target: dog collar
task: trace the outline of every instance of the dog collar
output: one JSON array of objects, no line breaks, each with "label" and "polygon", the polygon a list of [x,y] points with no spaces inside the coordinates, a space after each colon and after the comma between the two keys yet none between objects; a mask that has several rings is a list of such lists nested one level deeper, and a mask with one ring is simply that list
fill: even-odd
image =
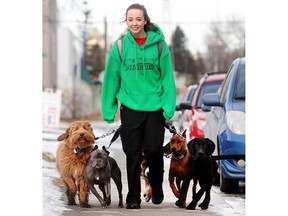
[{"label": "dog collar", "polygon": [[187,154],[187,151],[186,150],[183,152],[184,153],[176,157],[175,158],[174,154],[172,158],[176,160],[180,160],[184,158]]},{"label": "dog collar", "polygon": [[80,152],[85,152],[89,147],[82,148],[76,147],[78,148],[73,149],[74,153],[77,154],[82,153]]}]

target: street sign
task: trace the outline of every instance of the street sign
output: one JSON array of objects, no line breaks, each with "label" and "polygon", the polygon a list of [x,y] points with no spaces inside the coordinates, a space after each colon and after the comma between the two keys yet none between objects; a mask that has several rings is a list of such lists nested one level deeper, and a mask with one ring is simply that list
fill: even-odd
[{"label": "street sign", "polygon": [[45,127],[58,127],[60,122],[61,110],[61,98],[62,92],[61,90],[57,90],[55,93],[52,89],[45,89],[45,91],[43,91],[43,95],[42,114],[42,126]]}]

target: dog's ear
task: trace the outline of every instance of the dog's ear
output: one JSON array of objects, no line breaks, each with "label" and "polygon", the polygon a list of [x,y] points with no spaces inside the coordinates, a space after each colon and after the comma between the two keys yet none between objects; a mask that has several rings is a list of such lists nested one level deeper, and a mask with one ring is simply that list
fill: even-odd
[{"label": "dog's ear", "polygon": [[89,127],[91,127],[91,123],[89,121],[86,120],[82,123],[85,125]]},{"label": "dog's ear", "polygon": [[205,138],[206,141],[208,145],[207,151],[207,155],[212,155],[215,149],[215,145],[213,141],[208,138]]},{"label": "dog's ear", "polygon": [[186,140],[186,133],[187,129],[185,129],[182,134],[182,138],[183,136]]},{"label": "dog's ear", "polygon": [[166,145],[162,147],[162,150],[164,155],[168,155],[172,153],[170,145],[170,140]]},{"label": "dog's ear", "polygon": [[110,153],[106,148],[104,145],[102,148],[109,156]]},{"label": "dog's ear", "polygon": [[98,149],[98,145],[95,145],[91,151],[92,152]]},{"label": "dog's ear", "polygon": [[70,127],[66,129],[65,133],[61,134],[57,139],[57,141],[61,141],[69,137],[69,133]]},{"label": "dog's ear", "polygon": [[87,127],[89,127],[92,132],[93,135],[95,140],[96,140],[95,134],[93,132],[93,128],[91,123],[87,120],[86,120],[82,123]]},{"label": "dog's ear", "polygon": [[195,153],[194,149],[194,146],[195,144],[198,139],[199,138],[195,138],[191,140],[190,140],[187,145],[188,150],[191,156],[195,156],[196,151]]}]

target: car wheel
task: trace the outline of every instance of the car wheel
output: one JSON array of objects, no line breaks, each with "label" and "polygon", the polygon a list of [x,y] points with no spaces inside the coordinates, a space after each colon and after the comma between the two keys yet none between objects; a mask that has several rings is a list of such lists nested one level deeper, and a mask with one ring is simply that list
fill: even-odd
[{"label": "car wheel", "polygon": [[223,176],[221,163],[220,164],[220,191],[227,193],[234,193],[238,192],[239,184],[239,180],[235,179],[228,179]]}]

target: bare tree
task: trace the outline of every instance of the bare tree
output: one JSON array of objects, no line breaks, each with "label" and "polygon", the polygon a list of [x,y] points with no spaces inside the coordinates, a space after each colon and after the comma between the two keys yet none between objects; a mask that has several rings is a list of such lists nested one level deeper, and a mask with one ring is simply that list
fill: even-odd
[{"label": "bare tree", "polygon": [[245,56],[245,30],[243,21],[238,21],[234,18],[230,19],[232,20],[224,23],[215,22],[210,24],[209,32],[207,34],[204,41],[207,47],[206,64],[207,70],[212,71],[223,71],[228,70],[228,68],[231,63],[235,58]]}]

